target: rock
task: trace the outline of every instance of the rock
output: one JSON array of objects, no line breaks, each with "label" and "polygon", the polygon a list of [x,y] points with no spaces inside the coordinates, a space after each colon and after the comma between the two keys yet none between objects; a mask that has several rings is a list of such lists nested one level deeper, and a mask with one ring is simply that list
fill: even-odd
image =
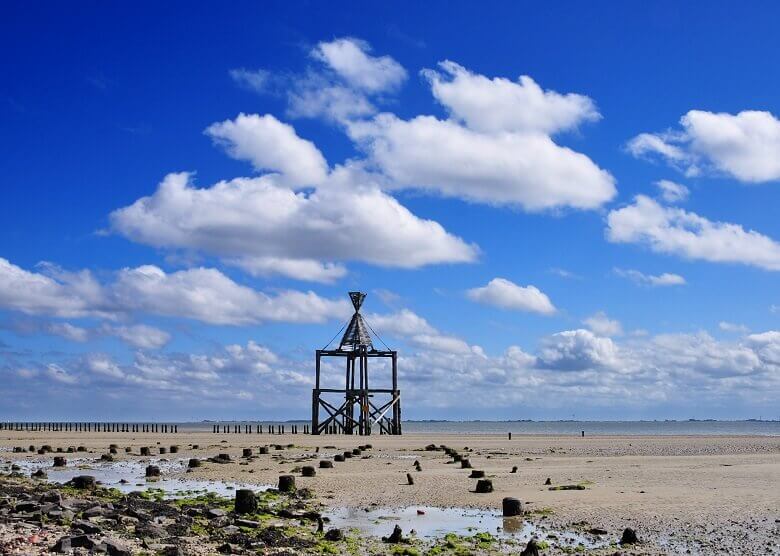
[{"label": "rock", "polygon": [[82,446],[78,446],[77,448],[77,452],[87,452],[86,447]]},{"label": "rock", "polygon": [[162,538],[167,536],[167,533],[164,527],[149,521],[138,523],[135,528],[135,536],[143,538],[145,537],[157,539]]},{"label": "rock", "polygon": [[462,456],[459,454],[455,453],[451,456],[454,462],[459,462],[462,460]]},{"label": "rock", "polygon": [[547,489],[553,491],[558,490],[584,490],[587,488],[583,485],[575,484],[568,484],[566,485],[562,485],[552,486]]},{"label": "rock", "polygon": [[94,476],[84,475],[80,476],[76,476],[67,483],[77,489],[93,489],[96,485],[96,481]]},{"label": "rock", "polygon": [[127,453],[131,453],[132,451],[132,447],[128,446],[125,448],[125,452]]},{"label": "rock", "polygon": [[402,534],[402,530],[400,526],[396,524],[393,531],[390,536],[386,537],[382,537],[382,540],[387,543],[391,543],[395,544],[400,543],[404,541]]},{"label": "rock", "polygon": [[336,542],[341,541],[345,538],[342,530],[337,528],[332,528],[327,531],[324,536],[325,540]]},{"label": "rock", "polygon": [[352,454],[358,456],[362,454],[362,453],[361,449],[357,448],[356,448],[352,450]]},{"label": "rock", "polygon": [[145,470],[145,476],[148,477],[160,477],[160,469],[158,466],[152,465],[148,465]]},{"label": "rock", "polygon": [[589,530],[589,533],[595,535],[604,535],[608,534],[608,531],[604,529],[594,527]]},{"label": "rock", "polygon": [[75,536],[67,536],[60,538],[51,550],[52,552],[63,553],[71,552],[75,548],[82,548],[91,549],[95,547],[96,543],[95,541],[86,535],[79,535]]},{"label": "rock", "polygon": [[150,448],[148,447],[141,447],[140,450],[140,455],[143,456],[149,456],[150,454]]},{"label": "rock", "polygon": [[44,469],[38,469],[38,470],[31,474],[31,477],[38,479],[45,479],[47,478],[47,474],[42,470]]},{"label": "rock", "polygon": [[258,450],[259,454],[269,454],[269,448],[266,446],[262,447],[261,446]]},{"label": "rock", "polygon": [[475,493],[488,493],[493,492],[493,487],[491,479],[480,479],[477,483]]},{"label": "rock", "polygon": [[14,508],[14,513],[32,513],[36,512],[40,510],[40,505],[37,503],[27,501],[29,502],[21,502],[15,505]]},{"label": "rock", "polygon": [[240,526],[238,527],[259,528],[260,526],[260,522],[252,520],[238,518],[235,521],[235,525]]},{"label": "rock", "polygon": [[39,500],[42,503],[52,503],[58,505],[62,505],[62,497],[59,491],[55,490],[47,492],[42,495]]},{"label": "rock", "polygon": [[65,467],[67,464],[67,459],[63,456],[55,456],[54,459],[53,463],[53,467]]},{"label": "rock", "polygon": [[329,460],[320,460],[319,463],[319,467],[323,469],[332,468],[333,468],[333,462]]},{"label": "rock", "polygon": [[76,520],[71,525],[71,529],[79,529],[82,533],[87,534],[97,534],[101,533],[101,529],[97,526],[89,521],[83,520]]},{"label": "rock", "polygon": [[169,450],[171,454],[175,454],[179,452],[179,446],[177,445],[174,445],[170,446]]},{"label": "rock", "polygon": [[302,469],[302,476],[305,477],[312,477],[316,476],[316,471],[314,467],[312,466],[303,466]]},{"label": "rock", "polygon": [[187,556],[187,554],[180,546],[172,545],[168,545],[163,548],[161,552],[162,556]]},{"label": "rock", "polygon": [[505,517],[509,517],[518,516],[523,514],[523,510],[521,501],[519,499],[511,497],[505,497],[502,501],[502,515]]},{"label": "rock", "polygon": [[163,447],[159,447],[159,449],[158,450],[160,455],[163,455],[167,453],[167,448]]},{"label": "rock", "polygon": [[234,546],[229,543],[224,543],[217,548],[217,551],[221,554],[235,554],[240,552],[240,548]]},{"label": "rock", "polygon": [[427,451],[438,451],[438,449],[436,445],[434,444],[430,444],[425,447],[426,452]]},{"label": "rock", "polygon": [[531,538],[524,549],[520,554],[520,556],[539,556],[539,549],[536,540]]},{"label": "rock", "polygon": [[414,480],[411,474],[407,473],[407,479],[408,485],[414,485]]},{"label": "rock", "polygon": [[469,459],[468,458],[464,458],[462,459],[461,460],[461,468],[467,469],[472,467]]},{"label": "rock", "polygon": [[621,537],[620,544],[635,544],[639,542],[637,535],[635,530],[631,528],[626,528],[623,532]]},{"label": "rock", "polygon": [[518,467],[517,466],[513,466],[510,472],[511,473],[517,473],[518,469]]},{"label": "rock", "polygon": [[278,480],[278,490],[281,492],[295,492],[295,477],[291,475],[281,475]]},{"label": "rock", "polygon": [[254,491],[247,489],[238,489],[235,493],[235,509],[236,513],[241,514],[255,513],[257,510],[257,500]]},{"label": "rock", "polygon": [[477,479],[484,478],[486,473],[482,470],[475,470],[477,469],[473,470],[469,476],[469,478],[473,478]]},{"label": "rock", "polygon": [[106,462],[112,462],[115,460],[114,459],[113,455],[109,454],[102,454],[100,460]]},{"label": "rock", "polygon": [[338,454],[334,456],[334,462],[344,462],[345,460],[344,456],[342,454]]},{"label": "rock", "polygon": [[348,451],[343,453],[343,457],[346,459],[352,458],[353,455],[351,451]]},{"label": "rock", "polygon": [[199,467],[201,466],[201,462],[199,459],[195,458],[190,458],[188,462],[188,468],[194,468]]},{"label": "rock", "polygon": [[103,516],[106,512],[104,508],[99,505],[95,505],[83,511],[82,514],[85,518],[89,518]]},{"label": "rock", "polygon": [[117,454],[118,452],[117,448],[113,447],[109,449],[109,453],[113,455],[113,454]]},{"label": "rock", "polygon": [[206,515],[209,519],[213,519],[226,516],[227,514],[228,513],[224,510],[219,508],[211,508],[207,510],[206,511]]},{"label": "rock", "polygon": [[242,457],[247,458],[248,458],[252,457],[253,453],[252,449],[250,448],[244,448],[242,451]]},{"label": "rock", "polygon": [[132,556],[131,551],[124,546],[115,541],[106,539],[101,543],[105,546],[107,554],[110,556]]},{"label": "rock", "polygon": [[545,486],[553,484],[551,482],[551,479],[548,477],[545,481],[544,484]]},{"label": "rock", "polygon": [[371,450],[373,448],[372,444],[365,444],[364,447],[365,450]]}]

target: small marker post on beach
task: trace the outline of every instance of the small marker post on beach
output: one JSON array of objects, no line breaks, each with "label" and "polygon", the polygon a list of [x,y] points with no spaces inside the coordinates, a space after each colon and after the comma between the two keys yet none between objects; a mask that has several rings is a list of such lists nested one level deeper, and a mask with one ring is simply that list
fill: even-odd
[{"label": "small marker post on beach", "polygon": [[581,432],[581,435],[584,439],[585,435],[585,431],[583,429]]}]

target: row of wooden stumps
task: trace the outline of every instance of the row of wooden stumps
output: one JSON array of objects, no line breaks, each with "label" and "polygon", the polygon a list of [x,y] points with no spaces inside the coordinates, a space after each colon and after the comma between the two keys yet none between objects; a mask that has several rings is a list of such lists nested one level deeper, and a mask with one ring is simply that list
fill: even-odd
[{"label": "row of wooden stumps", "polygon": [[[252,434],[253,432],[257,434],[286,434],[286,430],[291,434],[299,434],[300,431],[298,425],[291,425],[287,430],[284,425],[268,425],[264,428],[263,424],[250,425],[252,424],[238,425],[224,425],[214,424],[211,432],[216,433]],[[303,425],[302,434],[310,434],[309,425]]]},{"label": "row of wooden stumps", "polygon": [[143,432],[154,433],[178,433],[178,425],[174,424],[144,423],[118,423],[96,422],[0,422],[0,430],[32,432],[98,432],[139,433]]}]

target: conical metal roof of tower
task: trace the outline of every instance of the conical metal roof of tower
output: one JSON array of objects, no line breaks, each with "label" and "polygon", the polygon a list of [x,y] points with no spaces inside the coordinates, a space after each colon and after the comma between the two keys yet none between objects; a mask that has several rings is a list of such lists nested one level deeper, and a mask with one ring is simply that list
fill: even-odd
[{"label": "conical metal roof of tower", "polygon": [[355,309],[355,311],[346,329],[339,346],[339,350],[348,351],[353,351],[364,347],[369,351],[374,349],[368,328],[359,311],[366,296],[364,292],[349,292],[349,296]]}]

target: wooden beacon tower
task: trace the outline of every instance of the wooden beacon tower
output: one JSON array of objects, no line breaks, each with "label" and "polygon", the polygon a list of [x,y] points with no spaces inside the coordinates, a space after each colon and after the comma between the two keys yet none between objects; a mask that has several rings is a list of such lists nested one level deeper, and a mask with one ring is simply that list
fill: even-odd
[{"label": "wooden beacon tower", "polygon": [[[312,395],[312,414],[311,433],[316,435],[330,433],[370,435],[377,425],[380,434],[401,435],[401,423],[400,393],[397,380],[397,350],[375,350],[369,333],[370,327],[359,312],[366,294],[361,292],[348,292],[355,310],[337,349],[328,349],[329,345],[316,352],[316,380]],[[346,363],[346,376],[344,389],[321,388],[321,362],[323,357],[342,357]],[[369,386],[369,360],[375,358],[391,358],[392,380],[390,388],[374,388]],[[320,409],[326,418],[320,421]]]}]

